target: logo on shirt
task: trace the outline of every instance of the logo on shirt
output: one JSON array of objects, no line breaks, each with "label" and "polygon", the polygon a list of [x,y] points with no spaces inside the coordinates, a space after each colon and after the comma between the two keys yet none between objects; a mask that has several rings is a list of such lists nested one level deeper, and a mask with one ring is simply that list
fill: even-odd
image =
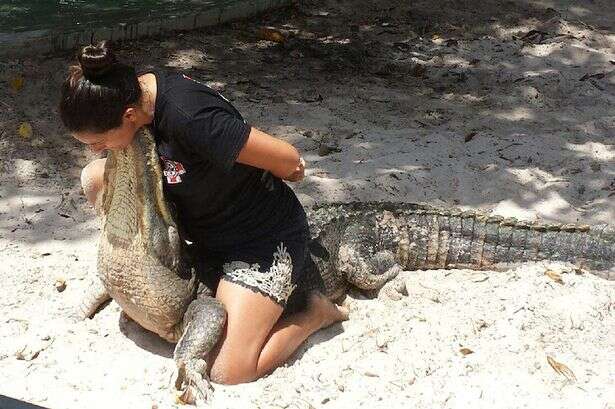
[{"label": "logo on shirt", "polygon": [[164,164],[164,169],[163,174],[166,176],[168,184],[177,184],[183,182],[180,176],[186,173],[184,166],[179,162],[170,160],[163,156],[160,156]]}]

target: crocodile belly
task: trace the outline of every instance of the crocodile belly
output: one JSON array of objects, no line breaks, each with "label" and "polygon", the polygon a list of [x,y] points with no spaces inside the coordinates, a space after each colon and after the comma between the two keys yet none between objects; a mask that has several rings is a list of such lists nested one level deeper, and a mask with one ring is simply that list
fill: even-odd
[{"label": "crocodile belly", "polygon": [[131,248],[126,249],[106,243],[102,240],[99,247],[98,272],[108,292],[128,316],[144,328],[151,331],[168,340],[172,340],[175,326],[182,321],[184,312],[194,297],[195,281],[181,278],[175,273],[142,250]]}]

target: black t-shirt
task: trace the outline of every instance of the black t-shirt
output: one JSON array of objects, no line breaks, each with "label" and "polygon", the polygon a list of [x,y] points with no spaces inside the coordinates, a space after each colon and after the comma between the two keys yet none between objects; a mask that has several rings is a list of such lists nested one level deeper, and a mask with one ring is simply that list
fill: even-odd
[{"label": "black t-shirt", "polygon": [[155,136],[158,152],[162,161],[165,194],[169,200],[175,204],[180,225],[185,233],[185,239],[195,242],[202,249],[221,250],[257,240],[264,237],[270,238],[285,228],[284,223],[300,204],[291,188],[279,178],[264,170],[236,162],[237,156],[245,144],[251,128],[243,119],[239,112],[220,94],[206,85],[183,74],[167,71],[154,71],[157,83],[154,122],[149,126]]}]

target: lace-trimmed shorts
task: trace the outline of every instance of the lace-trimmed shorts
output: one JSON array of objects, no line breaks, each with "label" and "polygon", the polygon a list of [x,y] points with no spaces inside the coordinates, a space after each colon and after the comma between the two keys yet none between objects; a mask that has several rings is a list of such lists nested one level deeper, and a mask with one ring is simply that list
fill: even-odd
[{"label": "lace-trimmed shorts", "polygon": [[284,314],[300,311],[306,307],[308,289],[303,285],[306,262],[310,256],[308,246],[310,235],[305,213],[302,208],[284,230],[264,239],[230,249],[218,250],[201,249],[192,253],[193,262],[200,280],[215,293],[219,280],[223,279],[237,284],[266,296],[284,308]]}]

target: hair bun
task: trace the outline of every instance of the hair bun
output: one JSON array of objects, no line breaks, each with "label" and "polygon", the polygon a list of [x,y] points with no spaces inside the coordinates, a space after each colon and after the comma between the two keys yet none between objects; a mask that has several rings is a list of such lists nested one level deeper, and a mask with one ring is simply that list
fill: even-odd
[{"label": "hair bun", "polygon": [[109,47],[107,41],[102,41],[95,45],[94,44],[83,47],[78,56],[78,60],[81,66],[82,71],[85,78],[90,79],[100,78],[111,69],[116,62],[115,55]]}]

